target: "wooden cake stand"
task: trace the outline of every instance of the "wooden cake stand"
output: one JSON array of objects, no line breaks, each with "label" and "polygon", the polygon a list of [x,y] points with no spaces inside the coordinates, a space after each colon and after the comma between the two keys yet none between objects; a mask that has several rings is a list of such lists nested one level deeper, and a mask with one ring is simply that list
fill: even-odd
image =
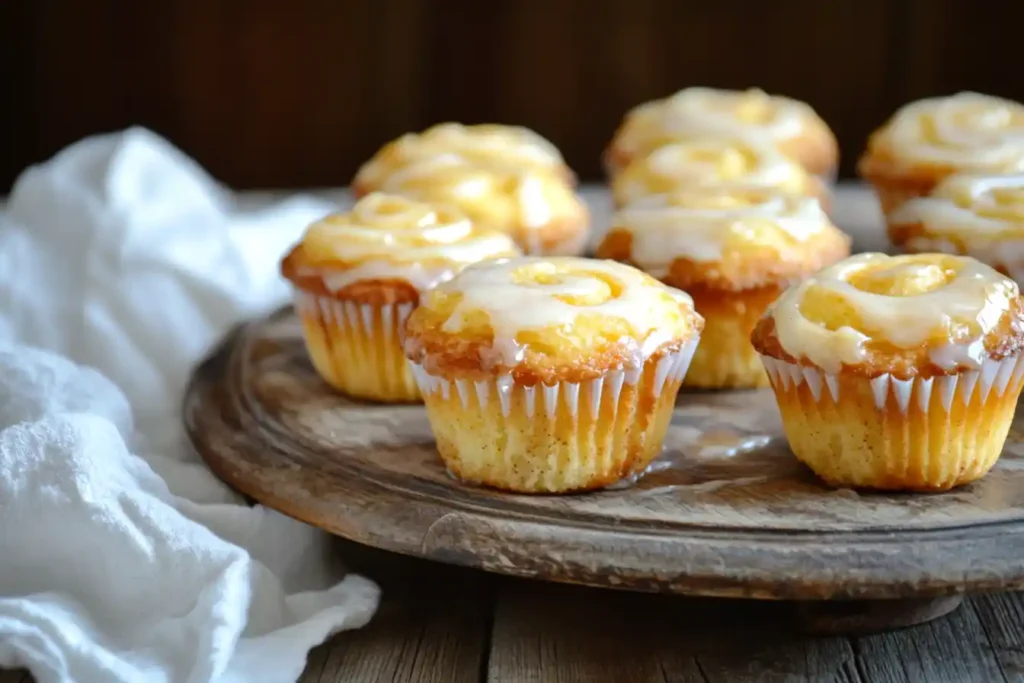
[{"label": "wooden cake stand", "polygon": [[644,591],[800,601],[797,610],[810,630],[847,632],[893,628],[926,621],[955,609],[963,593],[1024,588],[1024,426],[1017,420],[999,464],[984,480],[952,492],[932,495],[882,494],[830,489],[817,481],[789,452],[770,391],[681,393],[662,456],[638,482],[604,491],[567,496],[514,495],[463,484],[450,477],[437,456],[423,406],[390,406],[356,403],[338,395],[319,379],[306,358],[296,318],[283,311],[239,328],[197,369],[185,400],[184,419],[195,447],[222,479],[256,501],[348,539],[392,551],[524,577]]}]

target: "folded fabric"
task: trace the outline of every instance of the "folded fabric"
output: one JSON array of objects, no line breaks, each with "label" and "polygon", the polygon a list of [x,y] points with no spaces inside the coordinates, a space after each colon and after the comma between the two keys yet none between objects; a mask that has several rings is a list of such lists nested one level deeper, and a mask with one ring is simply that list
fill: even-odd
[{"label": "folded fabric", "polygon": [[292,681],[302,672],[308,650],[333,632],[366,624],[377,605],[375,584],[356,575],[344,578],[323,534],[264,508],[245,506],[204,467],[182,436],[178,406],[191,368],[234,323],[280,304],[286,291],[277,273],[277,259],[307,223],[334,208],[327,201],[298,196],[265,208],[241,211],[231,194],[170,144],[146,130],[134,129],[82,141],[19,177],[0,220],[0,518],[0,667],[27,666],[39,681]]}]

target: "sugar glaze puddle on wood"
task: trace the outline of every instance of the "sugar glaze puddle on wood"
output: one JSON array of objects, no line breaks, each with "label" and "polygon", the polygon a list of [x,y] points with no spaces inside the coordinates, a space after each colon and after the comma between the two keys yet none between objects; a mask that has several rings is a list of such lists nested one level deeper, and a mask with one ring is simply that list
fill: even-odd
[{"label": "sugar glaze puddle on wood", "polygon": [[[437,457],[423,407],[358,404],[335,394],[318,378],[306,358],[297,322],[288,310],[239,328],[197,370],[185,400],[184,418],[194,445],[217,474],[242,492],[271,507],[352,540],[393,551],[510,574],[591,585],[688,594],[800,600],[909,600],[910,613],[892,615],[894,605],[868,610],[896,626],[927,619],[956,607],[955,599],[922,606],[921,599],[1024,587],[1024,426],[1018,419],[999,464],[983,481],[956,491],[934,495],[879,494],[827,489],[788,452],[770,391],[681,394],[662,456],[640,480],[603,491],[570,496],[530,496],[506,494],[452,480]],[[856,610],[831,604],[843,623],[859,623]],[[806,620],[817,630],[825,629],[817,611]]]}]

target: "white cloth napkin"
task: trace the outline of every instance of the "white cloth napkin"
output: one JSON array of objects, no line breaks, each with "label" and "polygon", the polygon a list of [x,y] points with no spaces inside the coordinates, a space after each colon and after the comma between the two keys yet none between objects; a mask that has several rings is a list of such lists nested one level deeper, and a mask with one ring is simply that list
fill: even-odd
[{"label": "white cloth napkin", "polygon": [[82,141],[20,176],[0,217],[0,667],[28,667],[39,681],[293,682],[302,671],[308,650],[334,632],[364,625],[375,611],[379,591],[371,581],[344,573],[330,557],[325,535],[271,511],[244,505],[206,469],[188,447],[180,429],[179,402],[192,365],[235,323],[281,303],[286,291],[277,273],[277,260],[306,224],[333,208],[322,200],[299,196],[264,209],[245,211],[193,161],[148,130],[135,129]]}]

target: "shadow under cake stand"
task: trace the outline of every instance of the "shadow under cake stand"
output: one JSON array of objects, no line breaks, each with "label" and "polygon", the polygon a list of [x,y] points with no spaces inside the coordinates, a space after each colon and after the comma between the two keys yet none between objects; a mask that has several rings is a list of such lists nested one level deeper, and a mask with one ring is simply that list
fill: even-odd
[{"label": "shadow under cake stand", "polygon": [[194,373],[184,404],[184,421],[194,446],[218,476],[252,499],[339,536],[386,550],[518,576],[604,587],[691,595],[793,600],[801,627],[818,632],[862,632],[918,624],[954,610],[965,593],[1024,588],[1024,424],[1016,420],[1000,462],[985,479],[952,492],[928,495],[864,493],[825,487],[788,452],[771,391],[681,393],[661,458],[634,484],[568,497],[515,495],[460,483],[449,476],[436,454],[424,408],[417,405],[393,406],[357,403],[338,395],[321,381],[307,360],[297,319],[287,310],[237,328]]}]

